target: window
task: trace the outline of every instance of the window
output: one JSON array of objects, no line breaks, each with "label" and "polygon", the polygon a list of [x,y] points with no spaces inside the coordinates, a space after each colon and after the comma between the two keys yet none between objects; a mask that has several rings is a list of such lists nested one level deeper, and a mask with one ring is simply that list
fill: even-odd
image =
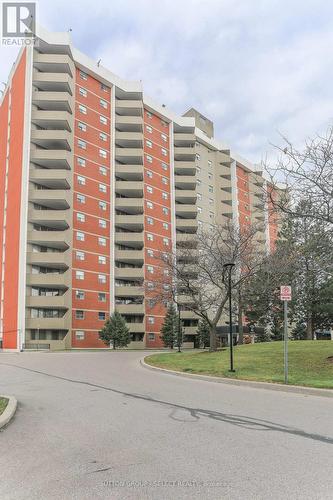
[{"label": "window", "polygon": [[104,149],[99,149],[99,156],[105,159],[107,158],[107,151],[103,150]]},{"label": "window", "polygon": [[149,257],[153,257],[154,255],[154,254],[153,250],[149,249],[147,249],[147,254]]},{"label": "window", "polygon": [[104,211],[108,210],[107,209],[107,204],[105,202],[101,201],[99,201],[99,208]]},{"label": "window", "polygon": [[84,340],[85,336],[85,332],[80,330],[77,330],[75,333],[76,339],[79,340]]},{"label": "window", "polygon": [[151,113],[148,111],[147,110],[146,115],[148,118],[152,118],[152,113]]},{"label": "window", "polygon": [[80,319],[80,320],[84,319],[84,311],[80,310],[76,310],[75,315],[76,319]]},{"label": "window", "polygon": [[103,193],[106,193],[107,191],[107,186],[103,184],[99,183],[99,191]]},{"label": "window", "polygon": [[76,279],[79,280],[84,280],[84,271],[77,270],[76,273]]},{"label": "window", "polygon": [[197,193],[197,198],[198,200],[202,200],[202,195],[199,193]]},{"label": "window", "polygon": [[146,155],[146,158],[147,162],[152,163],[153,159],[152,156],[148,155]]},{"label": "window", "polygon": [[169,246],[169,239],[167,238],[163,238],[163,245],[165,246]]},{"label": "window", "polygon": [[154,272],[154,267],[149,265],[148,264],[147,269],[148,273],[153,274]]},{"label": "window", "polygon": [[199,160],[201,159],[199,158],[201,158],[199,153],[196,153],[196,159]]},{"label": "window", "polygon": [[153,333],[149,333],[148,336],[149,341],[154,341],[155,339],[155,334]]},{"label": "window", "polygon": [[83,72],[85,71],[80,70],[79,74],[81,79],[86,80],[88,79],[88,77],[87,73]]},{"label": "window", "polygon": [[106,220],[102,219],[99,219],[99,227],[103,228],[104,230],[107,226],[107,224]]},{"label": "window", "polygon": [[98,312],[98,320],[103,321],[105,321],[105,312]]},{"label": "window", "polygon": [[107,135],[105,133],[101,132],[100,133],[99,135],[100,139],[101,140],[105,142],[107,141]]},{"label": "window", "polygon": [[148,140],[146,140],[146,143],[147,147],[152,148],[152,141]]},{"label": "window", "polygon": [[213,212],[209,212],[209,215],[210,219],[214,219],[214,213]]},{"label": "window", "polygon": [[212,205],[213,203],[213,199],[209,198],[209,204]]},{"label": "window", "polygon": [[146,128],[147,132],[152,133],[153,130],[151,126],[147,125],[146,124]]},{"label": "window", "polygon": [[101,83],[100,87],[102,91],[107,92],[108,92],[108,87],[102,83]]},{"label": "window", "polygon": [[100,118],[100,123],[104,125],[107,125],[107,118],[102,115],[100,115],[99,120]]},{"label": "window", "polygon": [[167,156],[167,150],[165,148],[161,148],[161,152],[163,156]]},{"label": "window", "polygon": [[153,203],[149,201],[146,202],[147,208],[152,209],[153,209]]},{"label": "window", "polygon": [[208,160],[208,166],[211,167],[212,165],[212,161],[210,160]]},{"label": "window", "polygon": [[146,173],[147,177],[152,178],[153,177],[153,173],[149,170],[147,170]]},{"label": "window", "polygon": [[98,282],[102,284],[106,284],[106,275],[104,274],[98,274]]},{"label": "window", "polygon": [[84,97],[87,97],[87,90],[83,88],[80,87],[79,90],[79,94]]},{"label": "window", "polygon": [[82,123],[83,122],[78,122],[78,126],[79,130],[84,131],[82,132],[86,132],[87,128],[86,124]]},{"label": "window", "polygon": [[84,140],[80,139],[78,139],[78,147],[82,149],[86,149],[86,142]]},{"label": "window", "polygon": [[77,220],[80,222],[85,222],[85,214],[79,213],[77,213]]},{"label": "window", "polygon": [[100,103],[101,107],[104,107],[102,108],[107,109],[108,105],[107,101],[103,100],[105,99],[100,99]]},{"label": "window", "polygon": [[79,109],[80,113],[85,114],[86,116],[87,112],[87,108],[84,106],[80,104],[79,105]]},{"label": "window", "polygon": [[149,217],[146,218],[148,224],[151,225],[153,225],[154,221],[153,222],[153,218]]},{"label": "window", "polygon": [[153,188],[151,186],[147,186],[147,192],[149,193],[153,193]]},{"label": "window", "polygon": [[78,241],[82,241],[82,243],[85,239],[85,234],[81,232],[76,232],[76,238]]},{"label": "window", "polygon": [[197,166],[196,165],[196,170],[198,174],[201,172],[201,168]]},{"label": "window", "polygon": [[162,162],[161,165],[163,170],[166,171],[168,170],[168,165],[164,162]]},{"label": "window", "polygon": [[147,233],[147,240],[149,241],[153,241],[154,239],[153,235],[151,233]]},{"label": "window", "polygon": [[80,290],[76,290],[75,295],[76,299],[79,300],[84,300],[85,296],[85,295],[84,291]]},{"label": "window", "polygon": [[166,192],[162,192],[162,199],[167,200],[168,198],[168,194]]},{"label": "window", "polygon": [[168,223],[164,222],[163,224],[163,228],[166,230],[170,229],[169,228],[169,227]]},{"label": "window", "polygon": [[104,176],[107,176],[107,169],[105,167],[101,166],[99,168],[99,173]]},{"label": "window", "polygon": [[164,269],[163,272],[164,275],[167,276],[169,275],[169,270],[168,269]]},{"label": "window", "polygon": [[77,199],[78,203],[85,204],[85,200],[86,200],[85,196],[80,194],[77,194]]},{"label": "window", "polygon": [[80,157],[78,157],[77,160],[77,164],[82,167],[85,167],[86,165],[86,160]]},{"label": "window", "polygon": [[106,265],[106,257],[104,256],[98,256],[98,263],[102,265]]},{"label": "window", "polygon": [[164,177],[162,177],[162,183],[166,185],[168,184],[168,179]]},{"label": "window", "polygon": [[167,125],[167,123],[163,120],[161,120],[161,125],[164,127],[168,126]]},{"label": "window", "polygon": [[101,246],[106,246],[106,238],[100,237],[98,237],[98,244]]},{"label": "window", "polygon": [[199,214],[200,213],[201,215],[202,211],[202,208],[199,206],[197,206],[197,210]]},{"label": "window", "polygon": [[148,323],[150,324],[154,324],[155,322],[155,318],[152,316],[148,316]]},{"label": "window", "polygon": [[196,183],[198,186],[201,185],[201,180],[199,179],[197,179]]},{"label": "window", "polygon": [[212,174],[209,173],[208,175],[208,179],[211,180],[212,178]]},{"label": "window", "polygon": [[84,252],[80,251],[76,251],[76,260],[84,261],[85,260],[85,256]]},{"label": "window", "polygon": [[209,192],[212,193],[213,193],[213,187],[211,184],[209,187]]},{"label": "window", "polygon": [[169,213],[169,212],[168,208],[164,207],[162,209],[164,215],[168,215]]},{"label": "window", "polygon": [[86,184],[86,180],[85,177],[79,176],[77,176],[77,181],[79,185],[84,185]]},{"label": "window", "polygon": [[161,134],[161,137],[164,142],[167,142],[167,136],[165,134]]},{"label": "window", "polygon": [[99,292],[98,295],[98,301],[102,302],[106,302],[106,294],[101,292]]}]

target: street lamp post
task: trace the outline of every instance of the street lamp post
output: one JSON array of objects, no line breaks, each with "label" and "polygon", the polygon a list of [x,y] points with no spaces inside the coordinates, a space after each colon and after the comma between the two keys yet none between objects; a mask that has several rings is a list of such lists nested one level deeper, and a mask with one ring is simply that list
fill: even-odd
[{"label": "street lamp post", "polygon": [[230,367],[229,372],[235,372],[233,365],[233,335],[232,314],[232,296],[231,298],[232,286],[231,278],[232,268],[236,265],[233,263],[227,263],[222,266],[226,269],[230,268],[229,269],[228,283],[229,303],[229,314],[230,338],[229,342],[230,346]]}]

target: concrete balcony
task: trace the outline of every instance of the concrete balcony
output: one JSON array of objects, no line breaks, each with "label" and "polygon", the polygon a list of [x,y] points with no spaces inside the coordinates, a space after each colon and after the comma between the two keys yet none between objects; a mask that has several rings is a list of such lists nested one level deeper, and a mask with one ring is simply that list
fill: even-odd
[{"label": "concrete balcony", "polygon": [[71,136],[69,132],[65,130],[31,130],[31,142],[42,148],[45,148],[49,150],[64,150],[71,151],[72,145],[72,141]]},{"label": "concrete balcony", "polygon": [[116,115],[127,116],[142,116],[143,112],[143,104],[141,100],[122,100],[116,99],[115,104]]},{"label": "concrete balcony", "polygon": [[231,178],[231,170],[230,165],[228,166],[223,165],[219,168],[218,172],[219,171],[220,176],[228,178]]},{"label": "concrete balcony", "polygon": [[52,329],[67,330],[70,326],[69,315],[67,320],[66,314],[63,318],[26,318],[26,329]]},{"label": "concrete balcony", "polygon": [[221,200],[226,203],[226,202],[230,203],[232,202],[232,198],[233,196],[231,191],[223,190],[221,192]]},{"label": "concrete balcony", "polygon": [[231,181],[231,177],[220,177],[219,182],[219,186],[224,190],[231,190],[232,188]]},{"label": "concrete balcony", "polygon": [[175,198],[176,202],[178,202],[186,204],[192,204],[196,203],[197,198],[196,191],[194,190],[182,190],[176,189],[175,192]]},{"label": "concrete balcony", "polygon": [[115,259],[116,261],[127,262],[133,264],[143,264],[144,256],[144,251],[142,250],[120,250],[116,249],[115,252]]},{"label": "concrete balcony", "polygon": [[144,304],[143,303],[141,304],[115,304],[115,308],[119,313],[123,315],[138,314],[144,314],[145,310]]},{"label": "concrete balcony", "polygon": [[53,111],[64,111],[72,114],[74,107],[73,103],[73,99],[68,92],[54,92],[38,91],[36,90],[32,92],[32,103],[37,106],[40,110]]},{"label": "concrete balcony", "polygon": [[32,168],[29,173],[29,180],[46,187],[50,189],[65,190],[69,189],[71,185],[72,181],[72,175],[71,171],[60,169],[42,169]]},{"label": "concrete balcony", "polygon": [[222,165],[226,166],[230,166],[231,161],[230,154],[228,154],[224,152],[219,151],[218,153],[217,151],[217,161]]},{"label": "concrete balcony", "polygon": [[117,177],[119,177],[124,180],[135,181],[142,181],[143,179],[143,166],[141,165],[124,165],[116,164],[115,167],[115,172]]},{"label": "concrete balcony", "polygon": [[132,333],[140,333],[145,332],[145,327],[144,322],[140,323],[127,323],[127,327],[129,328],[131,334]]},{"label": "concrete balcony", "polygon": [[30,209],[28,212],[28,221],[32,223],[53,227],[62,230],[67,229],[71,224],[71,218],[72,218],[70,210],[42,210]]},{"label": "concrete balcony", "polygon": [[197,335],[197,333],[198,327],[196,326],[192,326],[190,327],[184,327],[184,335]]},{"label": "concrete balcony", "polygon": [[133,198],[139,198],[143,196],[143,182],[141,181],[136,182],[132,181],[116,181],[115,185],[115,189],[116,193],[121,194],[125,196],[129,196]]},{"label": "concrete balcony", "polygon": [[195,142],[196,139],[195,134],[185,133],[174,133],[174,145],[178,147],[185,147],[194,146]]},{"label": "concrete balcony", "polygon": [[70,170],[72,161],[72,156],[70,152],[58,149],[36,149],[31,151],[30,159],[32,163],[48,168],[59,169],[65,169]]},{"label": "concrete balcony", "polygon": [[124,268],[120,268],[116,267],[115,270],[115,278],[118,279],[131,279],[144,278],[144,269],[143,267],[139,268],[130,268],[132,267]]},{"label": "concrete balcony", "polygon": [[70,246],[71,242],[71,230],[61,231],[43,231],[33,230],[27,232],[27,241],[30,243],[40,244],[46,246],[52,246],[52,247],[66,250]]},{"label": "concrete balcony", "polygon": [[177,215],[181,215],[182,217],[191,218],[196,218],[197,216],[197,206],[194,204],[190,205],[192,204],[187,205],[187,204],[176,203],[175,206],[175,210]]},{"label": "concrete balcony", "polygon": [[178,229],[187,230],[188,232],[195,233],[197,232],[198,224],[196,219],[176,219],[176,228]]},{"label": "concrete balcony", "polygon": [[175,160],[174,164],[175,172],[178,175],[191,175],[195,176],[196,174],[196,167],[194,161],[185,161]]},{"label": "concrete balcony", "polygon": [[232,218],[233,216],[233,209],[232,204],[228,203],[224,202],[226,203],[221,203],[221,208],[220,213],[225,216],[229,218]]},{"label": "concrete balcony", "polygon": [[123,163],[134,164],[138,164],[142,165],[143,163],[143,149],[141,148],[135,148],[123,147],[125,148],[116,147],[115,154],[115,158],[117,162]]},{"label": "concrete balcony", "polygon": [[196,188],[196,177],[194,176],[180,175],[175,175],[174,179],[175,183],[175,188],[178,189],[178,188],[188,190],[195,190]]},{"label": "concrete balcony", "polygon": [[181,319],[198,319],[198,318],[193,311],[181,311],[180,314]]},{"label": "concrete balcony", "polygon": [[116,215],[115,218],[115,224],[116,226],[125,228],[130,229],[134,231],[139,231],[143,230],[143,225],[144,221],[143,214],[139,214],[137,215]]},{"label": "concrete balcony", "polygon": [[71,253],[72,252],[67,251],[63,252],[27,252],[27,264],[31,264],[35,265],[46,266],[46,267],[50,264],[55,265],[60,268],[66,268],[70,267],[72,258]]},{"label": "concrete balcony", "polygon": [[143,198],[116,198],[115,201],[115,207],[116,209],[120,209],[125,211],[129,214],[138,214],[143,213]]},{"label": "concrete balcony", "polygon": [[33,73],[33,85],[38,88],[38,90],[50,92],[67,92],[73,96],[73,81],[70,75],[66,73],[48,72],[41,72],[34,70]]},{"label": "concrete balcony", "polygon": [[143,117],[141,116],[125,116],[116,115],[115,118],[116,129],[120,131],[124,131],[141,132],[142,134],[143,128]]},{"label": "concrete balcony", "polygon": [[132,132],[116,131],[115,136],[116,147],[117,146],[123,147],[142,148],[143,144],[143,134],[139,132]]},{"label": "concrete balcony", "polygon": [[29,201],[39,204],[44,205],[50,208],[62,210],[66,209],[70,207],[72,203],[72,194],[71,190],[44,189],[29,189]]},{"label": "concrete balcony", "polygon": [[143,286],[115,286],[115,296],[118,297],[140,297],[144,295],[144,290]]},{"label": "concrete balcony", "polygon": [[44,273],[38,274],[27,274],[26,279],[26,284],[29,286],[50,287],[59,288],[65,289],[69,287],[71,283],[71,274],[67,271],[62,274],[49,273],[45,274]]},{"label": "concrete balcony", "polygon": [[71,301],[70,294],[66,293],[64,295],[58,296],[26,296],[26,307],[43,308],[57,308],[68,309],[71,305]]},{"label": "concrete balcony", "polygon": [[183,147],[175,146],[174,149],[174,156],[175,160],[180,161],[184,160],[185,161],[194,161],[195,159],[195,151],[194,147]]},{"label": "concrete balcony", "polygon": [[71,124],[73,119],[70,113],[65,111],[55,111],[37,110],[33,110],[31,119],[32,123],[44,129],[55,130],[66,130],[71,131]]},{"label": "concrete balcony", "polygon": [[72,77],[75,71],[74,63],[73,62],[68,55],[58,54],[43,54],[35,52],[33,59],[33,66],[40,71],[47,73],[66,73]]},{"label": "concrete balcony", "polygon": [[177,244],[179,243],[183,244],[185,243],[190,245],[191,246],[195,246],[196,240],[195,235],[194,233],[190,234],[184,233],[176,233],[176,240]]},{"label": "concrete balcony", "polygon": [[134,248],[143,248],[144,236],[143,230],[142,232],[116,232],[115,235],[115,242],[119,244],[129,245],[133,247]]}]

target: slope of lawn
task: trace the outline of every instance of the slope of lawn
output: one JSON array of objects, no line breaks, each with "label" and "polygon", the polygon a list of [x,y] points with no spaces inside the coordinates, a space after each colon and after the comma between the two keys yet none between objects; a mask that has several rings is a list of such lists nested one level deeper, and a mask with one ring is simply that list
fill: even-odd
[{"label": "slope of lawn", "polygon": [[[151,365],[178,371],[224,377],[251,380],[274,382],[284,382],[283,342],[272,342],[235,346],[234,351],[234,365],[236,373],[229,373],[229,359],[230,353],[228,348],[214,353],[204,352],[169,353],[157,354],[146,357],[145,361]],[[309,386],[321,388],[333,388],[333,341],[290,341],[288,345],[289,353],[289,384]]]},{"label": "slope of lawn", "polygon": [[8,400],[8,399],[0,397],[0,415],[1,415],[7,406]]}]

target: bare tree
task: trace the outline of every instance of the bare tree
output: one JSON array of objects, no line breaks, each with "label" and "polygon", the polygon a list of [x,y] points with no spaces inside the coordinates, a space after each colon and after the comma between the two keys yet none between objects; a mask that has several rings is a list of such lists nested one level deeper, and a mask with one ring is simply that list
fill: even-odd
[{"label": "bare tree", "polygon": [[[233,274],[233,290],[239,287],[259,269],[263,258],[263,253],[259,250],[256,238],[259,228],[254,226],[250,226],[240,231],[231,223],[223,226],[217,225],[209,231],[199,230],[194,239],[188,241],[174,253],[162,253],[158,256],[160,272],[154,274],[153,280],[147,283],[148,295],[152,301],[172,301],[181,309],[185,307],[207,322],[210,328],[210,350],[216,350],[216,329],[229,297],[227,277],[227,272],[224,265],[231,262],[235,264],[235,270]],[[191,245],[194,240],[195,244]]]}]

